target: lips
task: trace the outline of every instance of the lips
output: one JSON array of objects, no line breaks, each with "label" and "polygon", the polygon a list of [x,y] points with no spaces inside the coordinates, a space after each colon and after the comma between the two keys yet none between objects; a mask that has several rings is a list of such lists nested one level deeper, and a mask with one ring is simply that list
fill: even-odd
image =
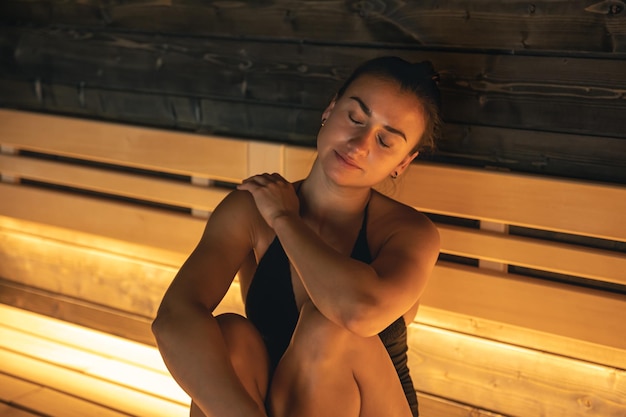
[{"label": "lips", "polygon": [[351,168],[357,169],[361,169],[361,168],[353,159],[346,155],[340,152],[336,151],[335,152],[335,156],[336,154],[338,160],[344,165]]}]

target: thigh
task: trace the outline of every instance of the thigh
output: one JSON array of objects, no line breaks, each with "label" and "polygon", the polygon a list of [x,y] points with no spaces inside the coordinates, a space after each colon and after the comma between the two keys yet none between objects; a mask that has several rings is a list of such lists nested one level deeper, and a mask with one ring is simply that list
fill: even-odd
[{"label": "thigh", "polygon": [[327,320],[312,304],[308,303],[302,309],[301,315],[290,345],[278,366],[270,389],[269,398],[270,409],[272,417],[306,417],[311,416],[340,417],[411,417],[411,412],[395,369],[387,352],[378,336],[363,338]]}]

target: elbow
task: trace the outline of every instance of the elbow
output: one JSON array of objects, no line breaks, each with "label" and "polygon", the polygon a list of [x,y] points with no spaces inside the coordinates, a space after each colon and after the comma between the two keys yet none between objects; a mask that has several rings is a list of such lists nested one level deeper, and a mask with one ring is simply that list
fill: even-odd
[{"label": "elbow", "polygon": [[157,346],[161,346],[169,340],[174,340],[177,336],[177,331],[179,331],[186,318],[184,316],[185,310],[180,308],[173,308],[164,301],[159,308],[157,313],[151,324],[151,330],[157,344]]},{"label": "elbow", "polygon": [[343,322],[346,329],[355,334],[362,337],[368,337],[375,336],[384,329],[380,327],[380,321],[377,317],[376,313],[377,309],[373,306],[373,300],[370,302],[363,302],[351,309],[351,310],[348,314],[344,315]]},{"label": "elbow", "polygon": [[166,309],[160,308],[156,316],[151,324],[151,330],[157,344],[157,346],[160,345],[162,340],[167,337],[167,335],[171,333],[171,330],[176,327],[172,323],[173,320],[171,314],[168,313]]}]

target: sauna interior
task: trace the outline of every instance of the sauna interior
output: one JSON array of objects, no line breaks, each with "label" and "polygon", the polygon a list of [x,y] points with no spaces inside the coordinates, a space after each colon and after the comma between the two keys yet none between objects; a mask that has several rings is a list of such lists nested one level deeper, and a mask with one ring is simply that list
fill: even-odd
[{"label": "sauna interior", "polygon": [[[0,416],[24,417],[99,416],[188,416],[190,400],[172,379],[159,356],[150,327],[163,293],[195,245],[212,210],[241,179],[260,172],[279,172],[291,181],[303,178],[315,157],[315,140],[321,113],[342,81],[361,60],[394,54],[411,61],[431,61],[439,72],[445,125],[436,150],[419,156],[395,185],[381,184],[383,191],[429,215],[440,230],[441,252],[415,320],[409,327],[409,362],[423,417],[626,417],[626,3],[621,0],[457,1],[360,1],[2,0],[0,8]],[[243,312],[237,280],[217,310]]]}]

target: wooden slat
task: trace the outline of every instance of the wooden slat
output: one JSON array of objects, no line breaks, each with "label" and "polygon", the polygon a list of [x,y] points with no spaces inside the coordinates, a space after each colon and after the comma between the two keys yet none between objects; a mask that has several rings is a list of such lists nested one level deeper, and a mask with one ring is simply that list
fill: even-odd
[{"label": "wooden slat", "polygon": [[626,372],[578,360],[465,335],[421,325],[411,325],[409,332],[409,362],[417,390],[426,392],[443,393],[452,400],[513,416],[541,416],[585,417],[591,415],[601,417],[622,417],[626,412]]},{"label": "wooden slat", "polygon": [[[93,303],[148,318],[154,317],[156,310],[165,291],[181,265],[164,265],[160,259],[149,260],[136,258],[80,245],[71,242],[28,234],[13,230],[0,228],[0,276],[20,284],[70,297],[89,303]],[[77,285],[67,277],[74,277],[81,285]]]},{"label": "wooden slat", "polygon": [[442,252],[460,256],[483,259],[506,264],[510,264],[552,272],[625,285],[626,281],[626,254],[559,243],[463,228],[448,225],[438,224],[441,241]]},{"label": "wooden slat", "polygon": [[137,199],[153,202],[208,211],[213,211],[216,205],[228,194],[228,190],[208,187],[201,187],[188,184],[127,173],[113,172],[103,169],[85,167],[15,156],[0,155],[0,172],[14,177],[40,181],[47,183]]},{"label": "wooden slat", "polygon": [[[158,351],[153,346],[136,342],[104,332],[93,330],[86,331],[86,327],[70,323],[64,320],[31,312],[5,304],[0,304],[0,329],[17,331],[21,333],[20,337],[30,337],[35,336],[46,343],[51,343],[89,355],[95,355],[101,359],[107,359],[116,358],[120,363],[131,364],[146,370],[165,375],[169,374]],[[88,360],[80,365],[89,369],[93,364]],[[12,345],[10,340],[3,341],[7,346]]]},{"label": "wooden slat", "polygon": [[[481,169],[449,166],[424,162],[418,162],[411,165],[392,192],[392,196],[403,202],[426,212],[546,229],[622,241],[626,241],[626,218],[620,214],[626,211],[626,188],[622,186],[493,171]],[[311,165],[303,165],[303,161],[314,161],[315,151],[310,149],[286,147],[286,171],[292,170],[297,178],[306,175]],[[585,274],[594,274],[588,270]],[[615,275],[609,271],[609,276]]]},{"label": "wooden slat", "polygon": [[[122,414],[140,416],[165,416],[186,415],[188,398],[170,377],[155,348],[144,346],[121,339],[87,331],[71,325],[6,306],[0,306],[0,362],[1,375],[17,378],[21,381],[5,394],[3,400],[20,404],[27,408],[42,411],[51,416],[88,415],[117,416]],[[70,411],[64,410],[61,406],[63,398],[69,395],[66,405],[77,406]],[[46,399],[52,401],[45,410]],[[17,318],[23,322],[12,322]],[[84,414],[75,414],[80,410]]]},{"label": "wooden slat", "polygon": [[[313,145],[316,125],[312,124],[315,110],[317,118],[335,92],[341,79],[347,78],[355,64],[381,54],[379,49],[340,45],[301,44],[276,40],[205,39],[161,33],[158,40],[150,33],[87,29],[79,40],[71,28],[39,28],[7,27],[5,37],[8,63],[5,67],[5,80],[14,82],[17,89],[39,79],[39,92],[32,86],[14,97],[4,94],[10,108],[29,101],[32,109],[44,108],[55,113],[84,114],[149,125],[224,132],[229,135],[293,142],[295,132],[308,134],[307,142]],[[479,51],[420,51],[387,46],[383,51],[415,61],[429,59],[441,73],[445,119],[471,126],[503,126],[525,130],[566,132],[591,136],[624,137],[625,122],[619,117],[625,108],[619,99],[626,79],[623,62],[618,59],[603,59],[598,66],[598,60],[583,56],[569,56],[567,60],[552,56],[532,56],[528,54],[490,54]],[[572,161],[582,155],[564,147]],[[470,140],[480,140],[480,133],[470,132]],[[477,150],[466,141],[467,154]],[[106,60],[108,56],[116,56],[118,64]],[[85,68],[106,68],[106,71],[90,71]],[[524,146],[514,154],[521,155],[528,146]],[[587,143],[593,143],[595,138],[587,137]],[[160,46],[167,42],[167,51]],[[271,111],[278,104],[279,112]],[[158,76],[145,77],[152,72]]]},{"label": "wooden slat", "polygon": [[608,346],[584,341],[516,325],[486,319],[468,314],[457,313],[425,305],[421,305],[415,322],[421,324],[496,341],[516,346],[526,347],[563,356],[575,358],[592,363],[596,363],[619,369],[626,369],[626,354],[623,349]]},{"label": "wooden slat", "polygon": [[[42,386],[35,384],[1,373],[2,369],[0,367],[0,400],[3,402],[10,403],[27,394],[38,391]],[[5,307],[0,305],[0,311]]]},{"label": "wooden slat", "polygon": [[420,163],[411,165],[404,175],[398,196],[401,201],[427,212],[463,217],[601,238],[612,240],[626,241],[626,193],[626,187],[544,178],[515,174]]},{"label": "wooden slat", "polygon": [[123,351],[123,347],[114,352],[102,355],[80,349],[43,338],[36,334],[31,334],[28,328],[24,328],[27,332],[0,324],[0,349],[5,349],[9,351],[16,351],[26,356],[45,359],[47,363],[79,373],[140,391],[184,405],[188,404],[189,398],[173,380],[166,370],[156,371],[138,366],[127,359],[116,359]]},{"label": "wooden slat", "polygon": [[316,151],[310,148],[291,146],[287,146],[285,150],[284,167],[285,175],[288,180],[293,181],[304,178],[307,176],[311,169],[316,157]]},{"label": "wooden slat", "polygon": [[[141,370],[150,369],[167,376],[168,374],[156,349],[70,324],[53,318],[42,316],[4,305],[0,305],[0,331],[12,330],[17,337],[0,341],[17,348],[25,345],[24,354],[37,357],[56,364],[69,362],[69,366],[78,366],[81,372],[91,375],[90,369],[97,368],[94,362],[114,360],[127,365],[137,365]],[[61,393],[49,387],[31,383],[10,375],[2,374],[2,364],[0,364],[0,401],[12,404],[48,415],[61,417],[67,415],[67,410],[57,410],[54,406],[62,401],[71,406],[70,412],[84,412],[80,416],[110,416],[127,415],[89,403],[90,408],[85,408],[84,400],[79,399],[72,393]],[[496,417],[494,413],[424,393],[419,393],[421,415],[428,417]],[[138,389],[147,383],[142,380],[134,382],[124,378],[122,385],[130,385]],[[95,361],[77,362],[77,356],[88,358],[93,357]],[[123,378],[128,373],[120,373],[112,377],[115,379]],[[0,415],[14,415],[5,413],[0,406]],[[150,390],[151,394],[156,394],[156,390]],[[46,408],[46,402],[53,406]],[[172,390],[180,393],[180,388]],[[168,391],[168,399],[173,394]],[[12,412],[20,411],[12,407]],[[33,416],[25,412],[23,416]]]},{"label": "wooden slat", "polygon": [[462,404],[429,394],[418,392],[419,410],[420,416],[425,417],[507,417],[501,414],[491,412],[480,407],[473,407],[466,404]]},{"label": "wooden slat", "polygon": [[9,405],[4,406],[0,405],[0,416],[7,417],[15,417],[54,416],[83,417],[87,416],[100,417],[123,417],[129,415],[111,409],[106,406],[99,405],[77,398],[70,393],[62,393],[43,386],[31,383],[10,375],[0,373],[0,399]]},{"label": "wooden slat", "polygon": [[74,245],[70,243],[43,239],[11,232],[0,233],[0,276],[16,281],[22,284],[72,297],[90,303],[100,304],[115,309],[146,317],[153,317],[167,287],[177,272],[177,268],[138,260]]},{"label": "wooden slat", "polygon": [[[67,323],[71,323],[105,332],[109,335],[114,335],[146,345],[155,346],[155,341],[151,329],[152,317],[139,316],[117,310],[101,304],[89,303],[66,295],[34,288],[12,281],[0,278],[0,302],[9,305],[50,317],[54,317]],[[215,314],[232,312],[244,315],[244,311],[239,283],[236,279],[231,285],[222,302],[216,307]],[[16,280],[20,277],[12,277]]]},{"label": "wooden slat", "polygon": [[[63,393],[47,388],[42,388],[39,392],[32,393],[20,398],[15,404],[37,413],[38,414],[25,414],[25,416],[42,416],[40,415],[55,417],[83,417],[87,416],[100,417],[129,417],[129,414],[110,409],[107,405],[100,405],[74,397],[71,393]],[[0,414],[5,417],[12,414]]]},{"label": "wooden slat", "polygon": [[0,403],[0,416],[5,417],[40,417],[43,415],[38,413],[36,414],[23,410],[23,409]]},{"label": "wooden slat", "polygon": [[78,246],[86,247],[139,260],[147,261],[161,265],[165,265],[179,269],[190,253],[183,252],[186,248],[175,248],[175,250],[168,250],[149,245],[130,242],[91,233],[83,232],[65,227],[60,227],[34,221],[23,220],[15,217],[0,216],[0,233],[7,231],[33,236],[45,239],[72,243]]},{"label": "wooden slat", "polygon": [[132,415],[147,415],[167,417],[188,415],[188,407],[183,406],[136,391],[132,389],[123,387],[50,364],[44,360],[27,357],[15,352],[0,349],[0,360],[6,373],[19,375],[25,379],[41,385],[54,386],[58,391],[71,392],[75,395],[88,401],[92,401]]},{"label": "wooden slat", "polygon": [[1,109],[0,114],[0,142],[7,146],[34,151],[115,164],[120,164],[138,168],[238,182],[248,176],[247,143],[242,141],[178,132],[77,119],[58,116],[52,116]]},{"label": "wooden slat", "polygon": [[0,303],[17,307],[26,311],[36,313],[93,329],[141,343],[151,345],[155,344],[154,337],[151,330],[151,318],[117,310],[100,304],[94,304],[68,296],[27,286],[14,281],[10,281],[6,279],[0,279]]},{"label": "wooden slat", "polygon": [[106,237],[174,252],[189,254],[198,242],[206,220],[180,214],[104,200],[52,191],[0,183],[0,215]]},{"label": "wooden slat", "polygon": [[540,51],[564,51],[617,53],[626,49],[619,8],[610,9],[621,4],[601,1],[537,1],[532,4],[479,2],[449,1],[440,5],[427,2],[377,3],[351,3],[347,5],[341,1],[275,1],[250,5],[239,3],[212,3],[210,8],[201,3],[158,2],[122,4],[108,3],[101,5],[74,0],[52,5],[49,0],[4,0],[1,10],[8,20],[33,22],[40,25],[61,26],[73,26],[73,30],[108,27],[131,31],[183,34],[211,38],[215,37],[276,38],[297,41],[317,41],[325,44],[338,42],[372,45],[390,44],[427,48],[493,48],[506,51],[522,51],[529,53]]},{"label": "wooden slat", "polygon": [[[626,307],[626,297],[520,277],[516,278],[477,269],[440,263],[436,268],[422,303],[426,307],[453,312],[488,321],[497,322],[501,333],[493,332],[490,337],[505,340],[522,328],[535,333],[533,340],[515,340],[516,344],[532,343],[531,346],[561,353],[586,350],[578,346],[576,339],[582,344],[606,345],[606,349],[599,349],[589,358],[598,362],[611,361],[611,348],[623,350],[626,346],[621,338],[624,324],[616,313]],[[76,247],[70,242],[62,242],[8,231],[0,235],[5,248],[17,248],[22,257],[3,257],[1,274],[15,282],[73,298],[126,311],[145,317],[153,317],[160,300],[176,270],[143,261],[139,264],[132,258],[125,259],[118,255],[112,257],[109,253]],[[241,311],[241,300],[238,287],[232,287],[223,304],[230,311]],[[66,286],[66,275],[95,277],[79,286]],[[550,334],[571,339],[568,343],[555,341]],[[132,287],[127,285],[129,275],[134,277]],[[34,279],[30,273],[33,269],[39,271]],[[84,259],[78,263],[74,259]]]},{"label": "wooden slat", "polygon": [[626,310],[626,296],[519,276],[511,276],[482,269],[440,262],[435,268],[426,290],[422,298],[423,305],[452,312],[504,323],[607,346],[626,351],[626,323],[620,313]]}]

